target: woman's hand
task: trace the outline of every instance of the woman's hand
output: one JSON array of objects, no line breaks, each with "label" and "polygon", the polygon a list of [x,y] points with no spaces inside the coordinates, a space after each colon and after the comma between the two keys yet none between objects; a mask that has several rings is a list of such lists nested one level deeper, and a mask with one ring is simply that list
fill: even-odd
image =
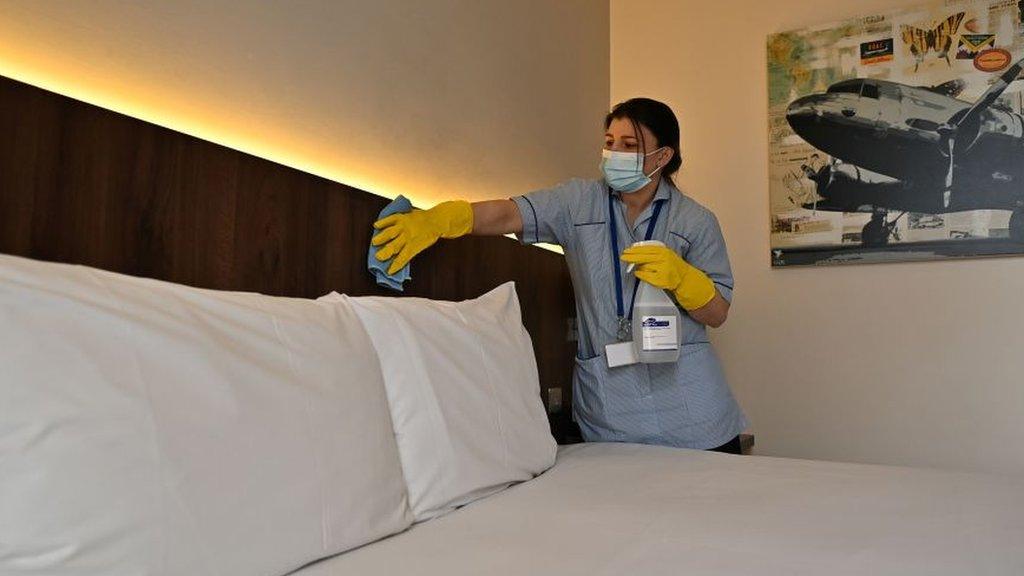
[{"label": "woman's hand", "polygon": [[417,210],[407,213],[390,215],[374,223],[374,227],[381,231],[370,240],[374,246],[383,246],[376,254],[376,259],[383,262],[394,258],[388,269],[389,275],[398,272],[415,256],[432,245],[440,238],[455,238],[471,233],[475,235],[501,235],[521,232],[523,227],[521,215],[515,203],[509,199],[471,203],[463,201],[444,202],[428,210]]},{"label": "woman's hand", "polygon": [[622,261],[636,266],[635,273],[637,278],[652,285],[672,292],[679,305],[683,308],[696,320],[716,328],[723,323],[728,310],[728,302],[718,294],[713,282],[705,273],[688,263],[672,250],[664,246],[639,246],[626,249],[621,256]]},{"label": "woman's hand", "polygon": [[456,238],[470,233],[473,229],[474,212],[470,204],[464,201],[452,201],[442,203],[428,210],[414,210],[407,213],[390,215],[374,223],[374,228],[381,231],[370,240],[373,246],[383,246],[376,254],[377,260],[383,262],[393,259],[388,269],[388,274],[395,274],[400,270],[416,255],[432,245],[440,238]]}]

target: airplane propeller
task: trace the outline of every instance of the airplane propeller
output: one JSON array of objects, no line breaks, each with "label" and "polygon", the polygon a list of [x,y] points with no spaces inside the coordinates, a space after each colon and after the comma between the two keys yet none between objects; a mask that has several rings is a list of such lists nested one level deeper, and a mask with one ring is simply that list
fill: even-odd
[{"label": "airplane propeller", "polygon": [[949,161],[948,168],[945,180],[945,189],[943,195],[943,203],[945,208],[948,208],[950,203],[953,184],[954,166],[954,160],[955,138],[951,133],[948,138],[948,153]]},{"label": "airplane propeller", "polygon": [[959,112],[936,130],[947,143],[948,150],[943,150],[943,154],[949,156],[949,163],[945,181],[945,189],[943,193],[943,200],[944,208],[949,208],[953,183],[953,179],[957,133],[962,126],[977,124],[980,120],[982,113],[995,103],[1012,82],[1016,80],[1024,69],[1024,59],[1021,59],[999,76],[983,95],[963,114]]}]

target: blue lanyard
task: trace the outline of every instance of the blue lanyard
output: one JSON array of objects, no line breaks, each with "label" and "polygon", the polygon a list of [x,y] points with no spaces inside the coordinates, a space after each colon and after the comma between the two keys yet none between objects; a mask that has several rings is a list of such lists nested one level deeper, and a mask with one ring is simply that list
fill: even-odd
[{"label": "blue lanyard", "polygon": [[[616,294],[617,311],[618,319],[625,318],[624,301],[622,287],[620,256],[618,245],[617,230],[615,215],[614,197],[609,190],[609,219]],[[650,240],[653,234],[655,226],[664,203],[664,199],[655,201],[654,209],[645,234],[644,240]],[[639,279],[634,282],[629,312],[631,318],[639,285]]]}]

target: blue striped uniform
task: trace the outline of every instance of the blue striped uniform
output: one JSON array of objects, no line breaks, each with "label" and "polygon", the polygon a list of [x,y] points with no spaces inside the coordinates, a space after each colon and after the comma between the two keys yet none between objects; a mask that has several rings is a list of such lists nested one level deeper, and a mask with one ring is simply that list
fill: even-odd
[{"label": "blue striped uniform", "polygon": [[[608,369],[604,354],[605,345],[616,342],[618,324],[609,218],[608,188],[603,180],[574,179],[548,190],[539,190],[513,199],[522,215],[523,229],[519,237],[523,243],[549,242],[562,246],[574,286],[579,338],[573,385],[573,413],[587,441],[633,442],[705,449],[726,443],[747,427],[747,421],[729,389],[720,362],[707,338],[706,327],[682,312],[682,346],[680,358],[675,364],[639,364]],[[613,192],[620,250],[643,238],[657,201],[664,202],[651,239],[660,240],[710,277],[724,298],[732,301],[733,279],[724,240],[715,215],[662,179],[652,203],[630,227],[619,192]],[[635,279],[623,264],[620,268],[627,307]]]}]

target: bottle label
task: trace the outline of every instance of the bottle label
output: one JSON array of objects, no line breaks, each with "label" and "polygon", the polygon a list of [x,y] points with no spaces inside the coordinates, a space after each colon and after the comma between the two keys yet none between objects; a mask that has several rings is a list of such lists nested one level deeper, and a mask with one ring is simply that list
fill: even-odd
[{"label": "bottle label", "polygon": [[645,316],[642,322],[642,351],[653,351],[674,350],[678,349],[678,335],[675,316]]}]

